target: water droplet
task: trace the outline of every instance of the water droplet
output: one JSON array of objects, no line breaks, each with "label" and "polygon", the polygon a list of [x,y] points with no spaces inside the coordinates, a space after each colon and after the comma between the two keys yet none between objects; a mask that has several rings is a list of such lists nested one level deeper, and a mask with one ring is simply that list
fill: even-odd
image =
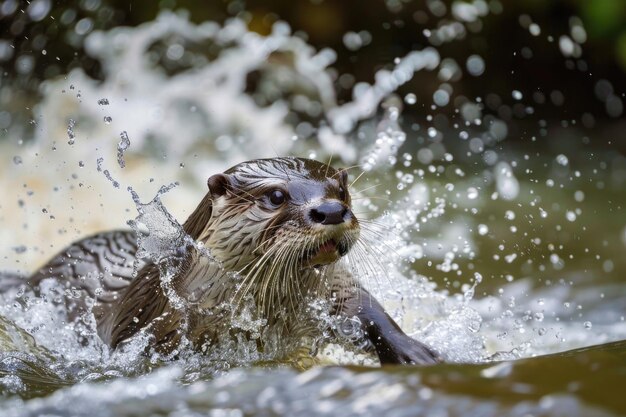
[{"label": "water droplet", "polygon": [[438,89],[433,95],[433,100],[435,104],[439,107],[441,107],[446,106],[449,102],[450,98],[450,94],[446,91],[442,89]]},{"label": "water droplet", "polygon": [[17,254],[21,254],[26,252],[27,251],[27,247],[23,245],[19,245],[21,246],[17,246],[10,248]]},{"label": "water droplet", "polygon": [[96,102],[100,105],[109,105],[109,100],[107,98],[103,98],[101,99],[100,99]]},{"label": "water droplet", "polygon": [[128,135],[126,131],[124,131],[120,133],[120,137],[121,139],[117,147],[117,157],[118,163],[121,168],[125,167],[124,153],[130,146],[130,141]]},{"label": "water droplet", "polygon": [[531,35],[536,36],[540,35],[541,33],[541,29],[539,25],[535,23],[531,23],[528,28]]},{"label": "water droplet", "polygon": [[67,132],[69,138],[68,143],[69,145],[73,145],[75,142],[75,137],[74,128],[76,124],[76,123],[73,119],[69,119],[68,123]]},{"label": "water droplet", "polygon": [[112,122],[112,117],[108,116],[104,116],[103,121],[104,119],[104,123],[108,125],[109,124]]},{"label": "water droplet", "polygon": [[583,202],[585,198],[585,195],[583,191],[582,191],[579,190],[574,193],[574,197],[577,202]]},{"label": "water droplet", "polygon": [[15,165],[19,165],[22,164],[23,160],[22,160],[21,156],[17,155],[13,157],[13,161]]},{"label": "water droplet", "polygon": [[467,59],[466,66],[469,73],[474,76],[478,76],[482,75],[485,70],[485,64],[483,58],[478,55],[472,55]]},{"label": "water droplet", "polygon": [[585,321],[583,324],[585,329],[591,329],[592,327],[592,323],[589,321]]}]

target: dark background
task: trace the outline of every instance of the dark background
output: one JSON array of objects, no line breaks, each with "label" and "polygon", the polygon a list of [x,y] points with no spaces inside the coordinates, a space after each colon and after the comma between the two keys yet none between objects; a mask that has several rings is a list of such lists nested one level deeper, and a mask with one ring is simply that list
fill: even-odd
[{"label": "dark background", "polygon": [[[338,74],[352,74],[354,81],[372,82],[375,71],[393,65],[393,59],[430,45],[423,32],[451,21],[451,1],[419,0],[408,2],[402,0],[374,1],[352,0],[204,1],[178,0],[145,1],[83,0],[40,2],[50,5],[48,13],[35,22],[28,10],[30,3],[8,0],[0,4],[0,38],[11,46],[11,51],[0,55],[2,90],[0,106],[12,110],[28,108],[37,101],[39,81],[60,75],[80,66],[95,79],[102,76],[98,62],[83,51],[83,38],[95,30],[104,30],[121,25],[134,26],[154,19],[161,10],[187,10],[193,22],[210,20],[221,22],[236,15],[247,21],[250,29],[263,34],[267,34],[278,19],[288,22],[292,29],[316,48],[331,47],[339,56],[334,66]],[[484,98],[487,111],[506,121],[514,121],[509,140],[523,141],[534,134],[539,123],[559,125],[574,120],[593,131],[595,144],[615,146],[623,150],[623,113],[608,115],[604,102],[598,98],[598,89],[608,88],[623,101],[626,82],[626,0],[547,0],[503,1],[498,3],[486,1],[494,12],[467,26],[465,39],[436,46],[442,57],[453,57],[464,71],[463,78],[453,83],[454,91],[449,105],[437,111],[452,114],[455,110],[454,97]],[[405,116],[420,120],[431,112],[432,95],[440,83],[435,72],[421,73],[397,92],[402,96],[410,92],[417,95],[417,104],[406,109]],[[569,34],[571,18],[582,20],[587,36],[580,58],[566,58],[560,52],[558,42],[560,35]],[[365,31],[371,35],[371,42],[356,51],[349,50],[341,40],[347,31]],[[479,54],[487,63],[483,76],[473,77],[464,68],[465,60],[472,54]],[[350,100],[351,84],[336,87],[340,101]],[[532,36],[526,27],[529,18],[541,27],[540,36]],[[555,89],[563,94],[564,102],[556,105],[549,96]],[[524,96],[523,104],[512,99],[512,90],[519,90]],[[76,33],[80,21],[89,23],[87,33]],[[530,115],[523,111],[525,105],[532,105],[536,111]],[[165,66],[175,72],[179,63],[171,62]],[[582,121],[585,113],[593,115],[591,123]],[[610,80],[608,86],[597,81]]]}]

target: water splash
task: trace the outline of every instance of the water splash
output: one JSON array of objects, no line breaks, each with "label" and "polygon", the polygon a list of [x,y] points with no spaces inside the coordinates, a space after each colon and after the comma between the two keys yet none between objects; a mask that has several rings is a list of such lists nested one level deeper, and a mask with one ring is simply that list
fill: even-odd
[{"label": "water splash", "polygon": [[[80,120],[81,130],[95,120],[90,139],[71,149],[71,156],[35,157],[32,147],[4,153],[22,156],[21,172],[36,165],[35,178],[49,177],[69,160],[91,161],[95,151],[115,154],[109,140],[121,131],[132,134],[133,146],[122,151],[144,160],[146,155],[168,155],[168,163],[145,169],[138,165],[138,178],[167,184],[183,172],[204,187],[207,176],[244,159],[287,153],[334,153],[344,161],[362,161],[382,179],[386,170],[393,170],[391,184],[377,184],[379,179],[370,176],[358,204],[391,236],[376,234],[377,257],[386,261],[362,278],[408,332],[438,348],[447,360],[476,362],[497,351],[494,359],[528,357],[626,336],[621,300],[610,287],[577,285],[584,279],[563,269],[573,260],[555,237],[548,241],[538,230],[551,228],[547,236],[576,231],[566,227],[584,219],[576,208],[556,206],[550,197],[576,179],[575,161],[564,154],[555,157],[553,179],[539,181],[519,166],[526,154],[505,160],[498,148],[509,133],[507,123],[494,117],[479,97],[457,105],[448,86],[438,86],[432,101],[437,106],[458,106],[460,126],[448,131],[438,126],[436,108],[431,119],[409,131],[401,122],[401,103],[392,98],[387,106],[388,95],[420,70],[437,70],[440,81],[449,83],[463,75],[481,76],[487,68],[483,57],[471,54],[463,66],[429,48],[407,55],[391,70],[380,70],[372,84],[357,84],[352,102],[336,105],[332,75],[325,71],[335,57],[333,51],[316,51],[279,23],[268,37],[248,32],[243,22],[235,20],[222,27],[211,23],[196,26],[181,16],[162,14],[158,20],[134,29],[122,28],[88,37],[87,47],[104,65],[105,80],[100,84],[78,70],[43,87],[44,99],[37,108],[43,116],[36,132],[38,143],[49,149],[47,138],[70,134],[66,120]],[[99,344],[89,320],[80,328],[67,325],[61,309],[45,300],[56,300],[67,289],[48,285],[43,301],[25,291],[7,296],[0,313],[5,317],[12,346],[53,360],[45,363],[60,380],[106,380],[160,366],[159,358],[141,359],[148,341],[145,337],[113,354]],[[141,185],[126,180],[129,170],[112,175],[97,158],[97,177],[90,176],[89,163],[67,163],[81,172],[63,172],[75,191],[95,186],[103,173],[116,189],[131,182],[139,216],[131,226],[139,233],[144,256],[158,263],[177,258],[183,245],[198,245],[187,240],[177,222],[201,192],[180,187],[167,209],[183,213],[173,217],[160,200],[165,191],[144,205],[139,199]],[[321,111],[307,116],[330,121],[317,132],[320,145],[298,139],[314,135],[302,125],[293,125],[285,115],[295,110],[289,100],[258,100],[245,89],[247,75],[253,71],[265,72],[267,60],[289,61],[279,68],[292,82],[315,86],[304,104],[319,100]],[[168,77],[149,56],[151,42],[179,38],[168,54],[175,56],[186,49],[184,40],[213,43],[221,53],[196,68],[186,68]],[[237,340],[226,347],[209,366],[200,355],[184,351],[178,364],[191,382],[231,366],[225,359],[239,357],[246,363],[263,358],[252,344]],[[72,204],[65,194],[34,187],[30,176],[20,204],[50,222],[48,208],[56,214]],[[106,207],[107,229],[122,223],[108,211],[127,199],[112,198],[109,186],[101,199],[83,196],[80,211],[71,212],[81,224],[94,219],[98,203]],[[428,39],[433,45],[463,37],[464,28],[449,22],[430,32]],[[453,4],[452,14],[459,20],[474,21],[482,14],[482,1]],[[65,391],[50,402],[82,393],[102,401],[107,387],[79,385],[76,391]],[[597,96],[617,116],[619,109],[612,86],[599,81]],[[328,355],[335,362],[372,363],[338,346]],[[237,328],[258,333],[263,324],[246,312],[234,320]],[[463,166],[463,151],[447,151],[442,142],[444,136],[458,137],[471,162]],[[24,391],[28,380],[12,374],[4,381],[12,392]],[[37,239],[26,254],[39,254],[41,242],[60,240],[56,225],[52,233]],[[487,274],[482,263],[492,259],[500,263],[502,274]],[[488,295],[475,274],[485,275],[483,282],[502,280]],[[414,271],[445,276],[439,287]],[[349,322],[332,324],[349,338],[355,333]],[[597,190],[586,190],[574,199],[579,203],[591,201]],[[142,398],[158,380],[135,384],[141,388],[136,398]],[[163,389],[174,395],[182,389],[171,377]],[[25,233],[49,226],[36,216]],[[46,194],[45,208],[36,205],[29,193]],[[81,97],[57,94],[71,82],[70,91],[79,88]],[[598,259],[606,273],[616,267],[611,259]],[[547,270],[551,275],[539,288],[534,277]],[[581,30],[572,28],[569,38],[583,44]],[[618,244],[626,243],[626,230],[618,225]],[[381,102],[385,104],[382,119],[372,122]],[[432,389],[418,391],[422,400],[432,397]],[[20,338],[28,330],[38,346]],[[536,37],[542,31],[531,23],[528,30]],[[519,105],[529,94],[512,94]],[[342,392],[332,385],[323,387],[325,393]],[[277,84],[269,88],[288,93],[286,85]],[[406,105],[416,104],[411,92],[405,96]],[[122,391],[128,391],[128,382],[118,381]],[[22,358],[22,363],[35,363],[34,358]],[[264,405],[273,393],[263,393]],[[377,214],[386,209],[389,215],[379,218]],[[271,136],[274,150],[265,145]],[[18,359],[5,362],[16,368]],[[302,383],[316,378],[308,373]],[[358,46],[352,34],[348,44]],[[471,163],[482,167],[474,173]],[[508,270],[524,263],[515,273]],[[550,190],[542,194],[543,182]],[[353,138],[350,133],[363,127]]]},{"label": "water splash", "polygon": [[424,69],[433,70],[439,65],[440,59],[439,54],[435,48],[426,48],[421,51],[413,51],[399,61],[393,70],[379,70],[375,76],[375,83],[371,85],[362,84],[354,89],[354,100],[336,108],[332,109],[328,112],[328,117],[335,132],[345,134],[353,130],[358,121],[371,117],[376,111],[381,101],[403,84],[411,80],[416,72]]},{"label": "water splash", "polygon": [[103,167],[104,159],[103,157],[99,157],[98,159],[97,157],[97,170],[98,172],[102,172],[105,176],[112,184],[115,188],[119,188],[120,186],[119,182],[113,178],[109,170],[104,168]]},{"label": "water splash", "polygon": [[75,120],[71,119],[69,119],[67,129],[67,134],[69,138],[68,143],[69,145],[73,145],[75,142],[75,136],[74,129],[76,125],[76,124]]},{"label": "water splash", "polygon": [[130,146],[131,142],[126,131],[120,132],[120,141],[117,146],[117,159],[118,163],[121,168],[125,168],[126,164],[124,157],[124,154]]}]

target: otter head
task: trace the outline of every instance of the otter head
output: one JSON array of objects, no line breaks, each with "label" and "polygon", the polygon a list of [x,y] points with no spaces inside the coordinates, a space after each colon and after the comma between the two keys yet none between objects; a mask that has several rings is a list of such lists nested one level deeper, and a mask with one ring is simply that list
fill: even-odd
[{"label": "otter head", "polygon": [[203,241],[217,259],[223,262],[228,269],[239,270],[254,268],[282,268],[281,265],[299,269],[316,267],[334,263],[347,253],[359,237],[359,223],[352,211],[346,170],[338,170],[313,160],[298,158],[274,158],[249,161],[236,165],[223,173],[212,176],[208,179],[210,206],[210,214],[197,236],[192,236]]}]

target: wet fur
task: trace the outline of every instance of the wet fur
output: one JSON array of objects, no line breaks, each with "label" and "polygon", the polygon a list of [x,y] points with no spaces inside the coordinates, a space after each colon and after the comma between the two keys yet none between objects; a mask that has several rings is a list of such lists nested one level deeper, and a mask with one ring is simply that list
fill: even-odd
[{"label": "wet fur", "polygon": [[[383,363],[433,363],[438,360],[435,354],[423,345],[405,335],[376,301],[364,290],[340,261],[317,268],[301,264],[301,260],[330,238],[349,249],[359,241],[359,223],[353,215],[340,226],[329,228],[312,227],[306,216],[311,205],[326,199],[341,200],[340,186],[346,189],[342,204],[350,206],[346,173],[314,161],[295,158],[275,158],[245,162],[209,179],[209,191],[183,225],[185,232],[196,241],[202,242],[222,264],[210,260],[193,247],[188,247],[180,258],[171,260],[172,264],[145,264],[134,279],[129,269],[137,248],[131,241],[132,232],[110,232],[79,241],[54,258],[31,277],[30,282],[34,287],[46,277],[63,278],[68,287],[81,288],[97,301],[94,308],[100,337],[113,348],[141,331],[150,334],[156,350],[167,353],[175,352],[183,338],[200,350],[217,343],[220,337],[230,332],[233,318],[243,306],[252,303],[256,310],[254,318],[266,319],[266,330],[260,344],[266,340],[288,352],[304,338],[315,339],[319,337],[320,325],[311,315],[304,312],[307,302],[313,299],[328,300],[333,314],[359,317],[364,332]],[[266,194],[273,189],[289,186],[291,203],[277,209],[268,204]],[[162,279],[164,268],[177,271],[170,284],[165,285]],[[173,291],[183,305],[175,305],[167,291]],[[85,304],[78,300],[73,309],[84,313]],[[88,280],[83,276],[91,264]],[[76,263],[85,267],[76,272]],[[110,272],[111,263],[116,271]]]}]

